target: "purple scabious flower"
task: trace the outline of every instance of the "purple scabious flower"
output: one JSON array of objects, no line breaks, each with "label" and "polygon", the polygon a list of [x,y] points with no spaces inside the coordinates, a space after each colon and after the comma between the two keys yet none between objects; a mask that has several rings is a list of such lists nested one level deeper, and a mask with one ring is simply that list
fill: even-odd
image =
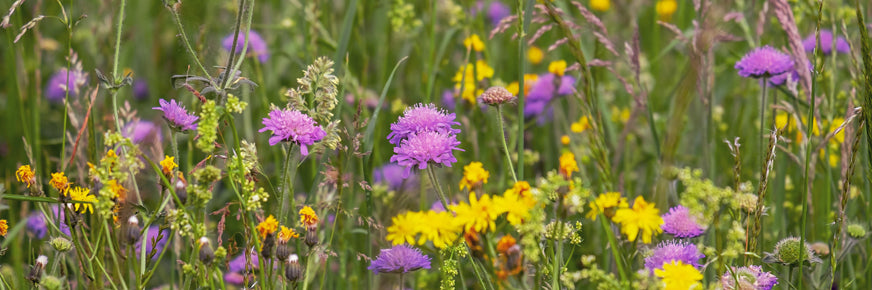
[{"label": "purple scabious flower", "polygon": [[[247,52],[257,56],[258,60],[262,63],[266,62],[269,58],[269,53],[266,42],[264,40],[258,33],[250,29],[249,34],[250,38]],[[223,46],[228,52],[232,50],[233,42],[235,35],[232,33],[223,39]],[[236,53],[241,53],[242,48],[245,44],[245,33],[240,31],[237,41]]]},{"label": "purple scabious flower", "polygon": [[740,76],[745,77],[758,78],[775,76],[790,71],[793,67],[793,62],[790,56],[770,46],[764,46],[753,50],[745,55],[742,59],[735,64],[735,68]]},{"label": "purple scabious flower", "polygon": [[135,143],[138,144],[148,141],[156,141],[156,143],[162,143],[162,132],[160,128],[152,122],[139,120],[125,125],[122,131],[122,136],[129,138]]},{"label": "purple scabious flower", "polygon": [[48,100],[55,103],[62,103],[67,94],[67,90],[69,89],[69,96],[76,97],[79,93],[82,86],[87,85],[88,81],[85,74],[83,72],[76,70],[69,71],[69,80],[68,77],[68,70],[65,68],[61,68],[50,78],[45,89],[45,94]]},{"label": "purple scabious flower", "polygon": [[[230,262],[228,266],[228,272],[232,272],[241,273],[245,272],[246,268],[246,258],[244,254],[239,254],[232,260]],[[250,250],[249,253],[253,269],[257,269],[259,266],[259,262],[257,252],[253,250]]]},{"label": "purple scabious flower", "polygon": [[[770,273],[762,270],[761,266],[752,265],[745,267],[731,267],[733,272],[729,271],[725,272],[721,278],[721,282],[724,289],[735,290],[742,289],[765,290],[769,290],[778,284],[777,277]],[[738,287],[735,285],[738,280]]]},{"label": "purple scabious flower", "polygon": [[269,139],[269,144],[273,146],[283,141],[288,141],[300,145],[301,154],[306,157],[309,153],[307,146],[312,145],[326,136],[326,132],[310,117],[299,111],[291,109],[287,109],[281,110],[277,109],[269,112],[269,118],[263,118],[262,124],[266,127],[259,130],[259,132],[272,131],[273,135]]},{"label": "purple scabious flower", "polygon": [[[778,86],[783,85],[787,83],[788,78],[794,82],[798,82],[800,78],[799,72],[795,68],[782,74],[770,77],[769,80],[769,86]],[[813,65],[809,60],[808,65],[808,69],[809,71],[813,70]]]},{"label": "purple scabious flower", "polygon": [[138,100],[144,100],[148,98],[149,96],[149,90],[147,82],[143,80],[139,79],[139,80],[134,81],[133,88],[133,93],[134,97]]},{"label": "purple scabious flower", "polygon": [[460,125],[460,123],[455,121],[455,113],[448,114],[443,110],[439,110],[432,104],[423,104],[419,103],[411,107],[407,108],[397,122],[390,125],[391,133],[388,134],[387,139],[389,139],[391,144],[399,145],[401,141],[408,138],[411,134],[424,131],[431,131],[448,134],[455,134],[460,133],[460,129],[451,128],[455,125]]},{"label": "purple scabious flower", "polygon": [[415,191],[418,187],[419,183],[417,175],[411,175],[407,178],[403,178],[402,175],[406,169],[401,166],[393,163],[388,163],[374,170],[373,175],[373,181],[376,183],[385,183],[388,187],[389,190],[403,192],[401,191],[410,192]]},{"label": "purple scabious flower", "polygon": [[382,273],[406,273],[422,269],[430,269],[431,261],[427,255],[422,254],[420,250],[404,245],[397,245],[389,249],[382,249],[378,257],[372,261],[368,269],[373,271],[375,274]]},{"label": "purple scabious flower", "polygon": [[679,238],[693,238],[701,235],[705,230],[697,221],[697,217],[691,214],[686,207],[680,205],[670,209],[668,213],[664,214],[662,218],[664,222],[661,226],[664,232],[671,234]]},{"label": "purple scabious flower", "polygon": [[[29,215],[26,224],[26,231],[38,239],[43,239],[48,232],[48,225],[42,212],[40,211],[35,211]],[[53,218],[57,217],[57,224],[61,232],[68,236],[70,235],[70,230],[64,221],[64,211],[58,211],[58,206],[51,206],[51,217]]]},{"label": "purple scabious flower", "polygon": [[[143,237],[138,241],[136,242],[135,247],[137,255],[138,256],[141,250],[141,245],[143,240],[147,241],[146,242],[146,255],[150,255],[153,249],[155,249],[155,255],[150,258],[155,261],[160,255],[165,248],[170,234],[169,230],[164,229],[162,232],[158,226],[150,226]],[[161,240],[157,240],[159,234],[162,235],[160,239]]]},{"label": "purple scabious flower", "polygon": [[159,110],[164,113],[163,117],[172,128],[179,131],[196,130],[197,126],[196,122],[200,117],[188,113],[184,106],[172,99],[168,102],[163,99],[159,100],[160,107],[153,107],[154,110]]},{"label": "purple scabious flower", "polygon": [[505,4],[499,1],[492,1],[488,7],[486,13],[487,17],[490,21],[493,26],[497,26],[503,18],[507,17],[512,13],[510,8]]},{"label": "purple scabious flower", "polygon": [[576,80],[574,77],[567,75],[560,77],[549,73],[539,76],[536,82],[532,85],[526,100],[524,112],[526,118],[531,118],[536,117],[539,124],[543,124],[550,119],[553,112],[553,108],[550,103],[558,96],[565,96],[573,93]]},{"label": "purple scabious flower", "polygon": [[699,260],[706,256],[700,252],[695,245],[682,241],[671,240],[662,242],[654,249],[651,256],[645,258],[645,266],[651,273],[655,269],[661,268],[663,264],[673,261],[680,261],[686,264],[696,267],[700,267]]},{"label": "purple scabious flower", "polygon": [[[833,47],[834,35],[830,30],[822,30],[820,32],[820,38],[821,46],[820,48],[824,55],[831,55]],[[835,48],[838,53],[850,53],[850,45],[844,37],[838,36],[840,37],[835,37]],[[805,51],[810,53],[814,51],[817,39],[815,34],[813,32],[802,41]]]},{"label": "purple scabious flower", "polygon": [[395,154],[391,157],[390,162],[396,162],[397,164],[406,168],[403,174],[403,178],[408,178],[412,168],[416,166],[419,169],[426,169],[429,163],[431,162],[451,167],[451,164],[457,161],[453,154],[453,150],[465,151],[457,147],[460,143],[454,134],[443,133],[432,131],[425,131],[418,133],[414,133],[393,149]]}]

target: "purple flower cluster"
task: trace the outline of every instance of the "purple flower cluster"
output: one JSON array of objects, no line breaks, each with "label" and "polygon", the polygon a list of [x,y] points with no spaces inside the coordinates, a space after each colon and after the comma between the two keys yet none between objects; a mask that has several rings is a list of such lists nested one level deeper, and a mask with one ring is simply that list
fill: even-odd
[{"label": "purple flower cluster", "polygon": [[745,55],[742,59],[735,64],[735,68],[740,76],[755,78],[771,77],[791,71],[794,67],[794,63],[790,56],[770,46],[764,46],[753,50]]},{"label": "purple flower cluster", "polygon": [[273,146],[283,141],[288,141],[300,145],[301,153],[304,157],[309,154],[308,147],[326,136],[326,132],[310,117],[299,111],[291,109],[285,109],[283,110],[277,109],[269,112],[269,118],[263,118],[262,124],[266,127],[259,130],[259,132],[272,131],[273,135],[269,139],[269,144]]},{"label": "purple flower cluster", "polygon": [[162,132],[160,128],[152,122],[139,120],[125,125],[122,131],[122,136],[129,138],[136,144],[147,142],[162,143]]},{"label": "purple flower cluster", "polygon": [[88,81],[85,74],[82,71],[76,70],[69,71],[69,79],[68,76],[68,70],[65,68],[61,68],[50,78],[45,89],[45,94],[48,100],[55,103],[62,103],[67,94],[68,89],[70,97],[74,97],[79,94],[81,86],[87,85]]},{"label": "purple flower cluster", "polygon": [[453,150],[465,151],[457,147],[460,143],[457,139],[456,133],[460,133],[460,129],[455,129],[451,126],[458,125],[453,114],[447,114],[443,111],[439,110],[432,104],[418,104],[406,110],[396,123],[391,124],[391,132],[387,137],[391,144],[395,144],[394,153],[389,162],[395,162],[402,167],[406,167],[403,178],[408,178],[412,168],[426,169],[430,162],[450,167],[456,160],[453,154]]},{"label": "purple flower cluster", "polygon": [[[238,254],[234,259],[229,262],[228,267],[228,271],[225,273],[224,278],[227,283],[238,286],[243,284],[245,278],[246,272],[246,258],[244,254]],[[259,266],[259,262],[257,252],[253,250],[248,251],[252,266],[251,270],[257,269]]]},{"label": "purple flower cluster", "polygon": [[[155,260],[160,256],[161,252],[165,249],[170,233],[167,229],[161,231],[158,226],[152,226],[148,228],[145,234],[140,240],[136,242],[135,246],[137,255],[138,256],[141,250],[141,245],[143,240],[147,241],[146,242],[146,255],[150,255],[153,249],[155,249],[155,255],[150,258],[153,260]],[[160,240],[156,240],[160,234],[161,236]]]},{"label": "purple flower cluster", "polygon": [[368,269],[373,271],[375,274],[382,273],[406,273],[422,269],[430,269],[431,265],[431,259],[426,255],[422,254],[420,250],[404,245],[398,245],[388,249],[382,249],[378,257],[372,261]]},{"label": "purple flower cluster", "polygon": [[691,214],[686,207],[680,205],[670,209],[668,213],[664,214],[662,218],[664,222],[661,227],[665,232],[679,238],[692,238],[701,235],[705,230],[702,226],[697,223],[697,218]]},{"label": "purple flower cluster", "polygon": [[[838,53],[850,53],[850,46],[846,39],[840,36],[834,38],[833,32],[829,30],[820,30],[820,48],[824,55],[831,55],[833,47],[833,42],[835,39],[835,48]],[[812,33],[802,41],[805,51],[810,53],[814,51],[817,41],[816,34]]]},{"label": "purple flower cluster", "polygon": [[699,260],[706,256],[700,252],[695,245],[682,241],[671,240],[662,242],[654,249],[652,255],[646,258],[645,259],[645,267],[650,271],[661,268],[663,264],[669,263],[672,261],[680,261],[686,264],[696,267],[700,267]]},{"label": "purple flower cluster", "polygon": [[[258,33],[250,29],[249,34],[250,38],[247,52],[257,56],[258,60],[262,63],[266,62],[269,58],[269,52],[265,41]],[[232,50],[233,42],[235,35],[236,34],[232,33],[223,39],[223,46],[228,52]],[[236,53],[241,53],[242,49],[245,44],[245,36],[244,32],[240,31],[237,41]]]},{"label": "purple flower cluster", "polygon": [[407,178],[402,178],[403,173],[405,172],[405,168],[399,165],[391,163],[388,163],[379,168],[375,169],[373,173],[373,181],[376,183],[385,183],[390,191],[407,192],[414,192],[418,187],[419,182],[417,176],[418,175],[411,175]]},{"label": "purple flower cluster", "polygon": [[[48,232],[48,226],[42,211],[36,211],[30,214],[26,222],[26,228],[28,233],[29,233],[38,239],[43,239]],[[58,211],[58,206],[51,206],[51,217],[56,219],[58,225],[61,232],[68,236],[70,235],[70,230],[64,221],[64,211]]]},{"label": "purple flower cluster", "polygon": [[576,80],[572,76],[566,75],[560,77],[549,73],[539,76],[536,82],[532,85],[525,102],[524,113],[527,118],[537,117],[538,123],[541,124],[548,120],[553,113],[553,107],[549,106],[556,96],[565,96],[573,93],[574,87]]},{"label": "purple flower cluster", "polygon": [[195,123],[200,117],[188,113],[184,106],[174,100],[167,101],[163,99],[159,100],[160,107],[153,107],[153,109],[162,111],[164,113],[163,117],[173,129],[180,131],[195,130],[197,129],[197,124]]},{"label": "purple flower cluster", "polygon": [[[737,268],[732,266],[732,272],[730,271],[725,272],[721,278],[721,283],[724,289],[736,290],[737,289],[770,290],[778,283],[777,277],[770,273],[762,270],[761,266],[752,265],[750,266]],[[738,282],[738,287],[736,286],[736,282]]]},{"label": "purple flower cluster", "polygon": [[[794,68],[787,72],[779,75],[773,76],[768,79],[770,86],[778,86],[783,85],[787,83],[788,77],[793,82],[798,82],[800,77],[799,72]],[[813,70],[813,66],[809,60],[807,67],[809,71]]]}]

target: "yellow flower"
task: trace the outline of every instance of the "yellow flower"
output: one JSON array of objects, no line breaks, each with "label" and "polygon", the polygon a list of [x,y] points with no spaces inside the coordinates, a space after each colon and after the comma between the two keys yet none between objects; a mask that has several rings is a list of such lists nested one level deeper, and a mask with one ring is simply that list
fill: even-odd
[{"label": "yellow flower", "polygon": [[466,38],[463,42],[464,47],[470,48],[469,47],[471,46],[473,51],[479,52],[483,51],[485,47],[485,45],[477,34],[472,34],[472,35]]},{"label": "yellow flower", "polygon": [[590,122],[588,117],[587,116],[584,116],[580,117],[579,121],[572,123],[570,128],[572,132],[577,133],[581,133],[591,128]]},{"label": "yellow flower", "polygon": [[76,186],[75,188],[69,188],[64,195],[68,195],[73,201],[78,202],[73,204],[75,211],[83,213],[88,212],[93,213],[93,204],[97,202],[96,196],[89,195],[90,190],[86,188]]},{"label": "yellow flower", "polygon": [[661,278],[663,284],[664,290],[676,290],[703,289],[699,281],[703,279],[703,275],[694,267],[679,261],[672,260],[671,262],[663,265],[663,269],[655,269],[654,272],[656,276]]},{"label": "yellow flower", "polygon": [[29,187],[36,182],[35,175],[34,171],[31,169],[30,165],[22,165],[17,169],[16,174],[17,181],[26,184],[28,189]]},{"label": "yellow flower", "polygon": [[464,175],[462,179],[459,184],[461,191],[465,188],[469,188],[469,190],[473,190],[473,187],[476,187],[483,183],[486,184],[489,177],[489,172],[483,169],[483,164],[480,162],[471,162],[470,164],[464,167]]},{"label": "yellow flower", "polygon": [[301,222],[304,225],[308,226],[312,226],[318,223],[319,219],[317,215],[311,207],[307,206],[305,206],[299,211]]},{"label": "yellow flower", "polygon": [[670,20],[672,16],[676,11],[678,5],[676,0],[659,0],[656,4],[656,11],[660,19],[666,21]]},{"label": "yellow flower", "polygon": [[571,141],[569,136],[567,135],[563,135],[561,138],[561,143],[564,145],[569,145],[570,141]]},{"label": "yellow flower", "polygon": [[506,190],[502,196],[497,196],[493,198],[494,207],[496,212],[500,213],[504,212],[507,213],[506,220],[513,225],[521,225],[530,215],[530,210],[534,208],[536,204],[536,202],[531,193],[529,184],[525,181],[518,181],[512,189]]},{"label": "yellow flower", "polygon": [[126,197],[127,190],[119,183],[115,180],[114,179],[107,182],[107,186],[109,190],[113,193],[114,197],[114,199],[119,200],[124,200]]},{"label": "yellow flower", "polygon": [[631,113],[629,109],[627,108],[623,108],[619,109],[619,108],[613,106],[612,108],[611,106],[611,118],[613,122],[622,123],[622,124],[628,122]]},{"label": "yellow flower", "polygon": [[0,236],[6,236],[8,231],[8,227],[7,220],[3,219],[0,219]]},{"label": "yellow flower", "polygon": [[418,215],[421,219],[421,223],[418,230],[420,231],[422,235],[418,242],[419,245],[422,245],[428,241],[432,241],[434,246],[438,248],[443,249],[453,244],[458,238],[462,228],[454,223],[453,222],[453,215],[446,211],[436,212],[431,210],[423,214]]},{"label": "yellow flower", "polygon": [[563,76],[567,67],[567,63],[563,60],[558,60],[560,61],[554,61],[550,63],[548,67],[548,71],[553,74],[560,76]]},{"label": "yellow flower", "polygon": [[285,243],[287,242],[292,238],[297,238],[300,236],[292,229],[290,229],[284,226],[280,226],[281,229],[278,235],[279,242],[280,241]]},{"label": "yellow flower", "polygon": [[67,189],[69,185],[69,182],[64,172],[59,172],[57,173],[52,173],[51,175],[52,177],[49,183],[53,187],[59,191],[59,192],[64,193]]},{"label": "yellow flower", "polygon": [[661,226],[663,221],[659,214],[659,209],[655,208],[655,204],[646,202],[642,196],[638,196],[635,200],[632,208],[626,208],[618,209],[612,220],[617,223],[621,224],[621,232],[627,235],[629,241],[634,241],[641,230],[642,236],[643,243],[650,243],[653,235],[658,234],[662,232]]},{"label": "yellow flower", "polygon": [[265,220],[259,223],[256,227],[257,232],[262,239],[266,238],[267,235],[274,233],[278,230],[278,222],[273,215],[269,215]]},{"label": "yellow flower", "polygon": [[491,200],[490,196],[486,195],[482,195],[481,199],[476,198],[475,192],[470,192],[469,197],[469,204],[462,202],[457,205],[451,205],[449,206],[456,214],[454,221],[456,225],[462,225],[466,231],[484,232],[495,227],[495,219],[501,214]]},{"label": "yellow flower", "polygon": [[[840,144],[844,143],[845,137],[845,132],[844,127],[842,131],[841,129],[839,132],[834,134],[833,138],[830,139],[830,142],[836,144]],[[844,118],[839,117],[835,117],[832,122],[829,129],[835,132],[841,124],[845,122]]]},{"label": "yellow flower", "polygon": [[529,61],[533,64],[538,64],[543,60],[544,56],[544,55],[543,51],[539,48],[535,46],[533,46],[529,48],[527,56]]},{"label": "yellow flower", "polygon": [[[529,95],[529,92],[531,88],[536,82],[538,79],[538,75],[534,74],[525,74],[524,76],[525,86],[524,91],[525,89],[525,96]],[[516,81],[509,84],[506,88],[512,94],[517,96],[519,92],[519,83]]]},{"label": "yellow flower", "polygon": [[391,241],[393,245],[408,244],[414,244],[416,235],[419,233],[419,226],[423,221],[419,212],[407,212],[406,213],[400,214],[392,218],[392,224],[387,230],[386,240]]},{"label": "yellow flower", "polygon": [[467,82],[476,81],[480,81],[484,79],[493,77],[494,73],[493,68],[488,65],[484,60],[479,60],[474,64],[470,63],[464,66],[461,66],[456,74],[453,79],[454,82],[459,84],[462,81]]},{"label": "yellow flower", "polygon": [[160,163],[163,172],[165,176],[171,176],[172,171],[173,169],[178,167],[178,163],[177,165],[174,161],[174,158],[176,157],[172,157],[165,155],[165,157]]},{"label": "yellow flower", "polygon": [[567,178],[571,177],[573,172],[578,172],[579,170],[574,154],[570,152],[565,152],[559,159],[559,172]]},{"label": "yellow flower", "polygon": [[602,12],[608,11],[610,8],[610,0],[591,0],[590,3],[591,8],[594,10]]},{"label": "yellow flower", "polygon": [[595,221],[600,212],[605,212],[606,216],[609,217],[614,214],[613,209],[618,208],[628,208],[629,206],[625,197],[621,197],[621,194],[618,192],[609,192],[607,193],[601,194],[596,198],[594,202],[589,203],[590,211],[586,215],[586,217],[594,220]]}]

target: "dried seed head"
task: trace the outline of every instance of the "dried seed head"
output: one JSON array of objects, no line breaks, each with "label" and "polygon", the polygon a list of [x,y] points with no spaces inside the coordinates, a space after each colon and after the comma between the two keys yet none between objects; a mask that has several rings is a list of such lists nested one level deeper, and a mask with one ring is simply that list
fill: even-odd
[{"label": "dried seed head", "polygon": [[124,237],[125,241],[129,244],[135,244],[138,239],[139,239],[141,230],[139,226],[139,222],[137,216],[131,216],[128,220],[126,233]]},{"label": "dried seed head", "polygon": [[45,255],[41,255],[36,259],[36,263],[32,266],[31,270],[26,277],[27,279],[33,283],[39,283],[42,278],[43,270],[48,263],[48,259]]},{"label": "dried seed head", "polygon": [[506,103],[513,102],[517,99],[513,94],[503,87],[495,86],[497,87],[492,87],[486,90],[480,97],[483,103],[493,106],[498,106]]}]

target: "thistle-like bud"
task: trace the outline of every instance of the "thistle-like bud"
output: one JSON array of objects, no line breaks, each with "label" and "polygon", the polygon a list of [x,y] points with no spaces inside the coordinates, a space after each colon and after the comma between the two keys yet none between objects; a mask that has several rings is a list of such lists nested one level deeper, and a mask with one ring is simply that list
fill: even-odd
[{"label": "thistle-like bud", "polygon": [[188,195],[187,194],[187,183],[182,174],[180,173],[179,172],[178,178],[175,179],[174,188],[176,194],[182,204],[182,205],[186,204]]},{"label": "thistle-like bud", "polygon": [[854,223],[856,224],[849,224],[846,229],[846,231],[851,238],[856,239],[862,239],[866,237],[867,233],[866,229],[862,224],[858,224]]},{"label": "thistle-like bud", "polygon": [[203,263],[208,265],[214,260],[215,256],[214,252],[212,248],[210,240],[206,236],[199,238],[199,244],[200,248],[199,253],[199,260]]},{"label": "thistle-like bud", "polygon": [[34,284],[38,283],[42,280],[43,271],[48,262],[48,258],[44,255],[40,255],[36,260],[36,263],[32,267],[30,273],[25,277]]},{"label": "thistle-like bud", "polygon": [[794,237],[788,237],[778,242],[775,247],[773,253],[769,253],[764,257],[763,261],[767,263],[779,263],[785,265],[797,265],[801,263],[806,264],[823,262],[813,253],[811,246],[807,243],[800,243],[800,238]]},{"label": "thistle-like bud", "polygon": [[506,89],[500,86],[496,86],[488,89],[480,96],[482,102],[488,105],[494,106],[498,106],[507,103],[513,102],[517,99],[513,94]]},{"label": "thistle-like bud", "polygon": [[50,290],[58,290],[63,289],[63,282],[60,278],[53,276],[47,275],[42,278],[40,285],[43,289]]},{"label": "thistle-like bud", "polygon": [[277,247],[276,252],[276,257],[281,260],[285,260],[290,256],[291,252],[290,248],[287,245],[287,243],[283,243],[280,241]]},{"label": "thistle-like bud", "polygon": [[285,278],[290,282],[295,282],[301,279],[303,274],[301,267],[299,263],[299,257],[295,254],[291,254],[286,261],[287,261],[286,269],[285,274]]},{"label": "thistle-like bud", "polygon": [[70,241],[65,238],[61,237],[56,237],[50,241],[51,246],[57,251],[60,252],[66,252],[72,249],[72,245],[71,241]]},{"label": "thistle-like bud", "polygon": [[272,252],[276,242],[275,235],[274,233],[268,233],[265,238],[261,249],[261,253],[263,257],[268,259],[272,257]]},{"label": "thistle-like bud", "polygon": [[318,244],[319,240],[317,230],[317,224],[315,224],[307,226],[307,230],[305,238],[305,242],[309,247],[313,247],[314,245]]},{"label": "thistle-like bud", "polygon": [[139,239],[141,230],[139,224],[138,218],[133,214],[128,220],[126,233],[124,237],[125,241],[129,244],[135,244],[138,239]]}]

